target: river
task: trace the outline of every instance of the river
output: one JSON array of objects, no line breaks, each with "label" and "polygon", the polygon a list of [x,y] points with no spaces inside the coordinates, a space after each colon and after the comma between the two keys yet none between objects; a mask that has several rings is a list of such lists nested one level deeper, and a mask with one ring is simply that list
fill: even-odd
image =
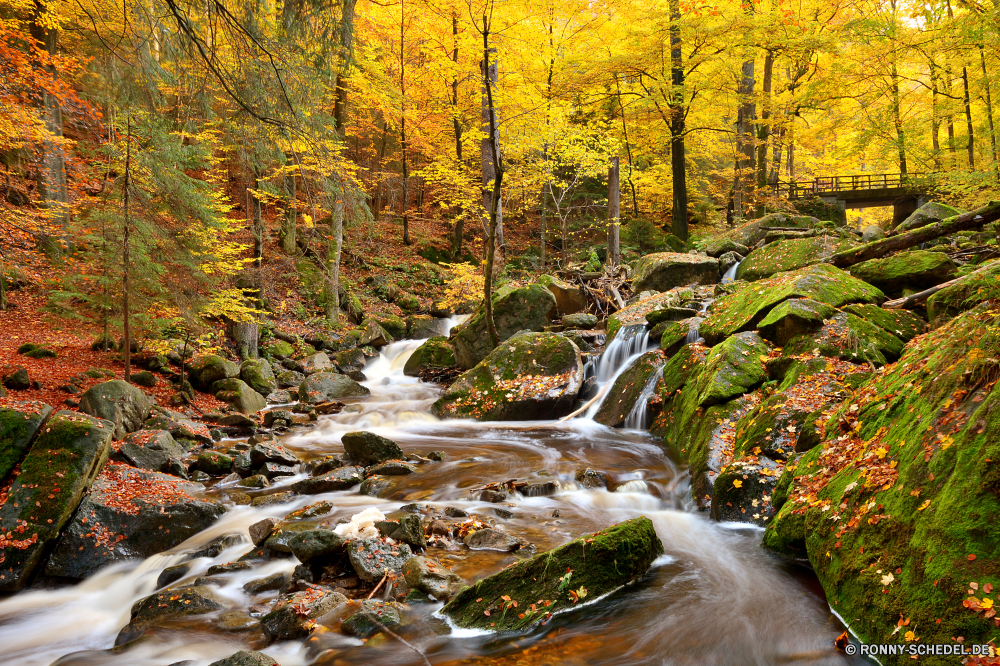
[{"label": "river", "polygon": [[[451,506],[491,520],[543,551],[625,519],[645,515],[653,521],[666,551],[642,581],[595,603],[584,604],[526,635],[499,636],[452,630],[435,612],[441,605],[413,605],[400,638],[365,643],[337,632],[335,622],[306,642],[279,643],[262,649],[285,666],[364,664],[394,666],[425,663],[421,652],[431,664],[588,665],[658,664],[684,666],[808,664],[819,666],[862,663],[835,651],[832,642],[844,628],[830,610],[811,571],[786,563],[760,548],[760,529],[738,524],[718,524],[693,509],[686,470],[666,455],[658,441],[643,430],[609,429],[585,417],[565,421],[484,423],[435,419],[428,410],[441,388],[401,375],[404,361],[420,342],[406,341],[390,345],[364,369],[372,395],[352,401],[342,414],[321,417],[312,429],[296,429],[282,443],[303,459],[342,452],[341,435],[354,430],[369,430],[397,441],[406,453],[444,452],[444,461],[422,463],[417,474],[393,478],[382,500],[348,491],[305,497],[294,502],[261,508],[234,505],[214,526],[167,553],[111,567],[73,586],[42,582],[0,602],[0,646],[5,664],[32,666],[165,666],[181,662],[203,666],[241,649],[262,648],[260,634],[233,634],[215,628],[210,619],[198,615],[170,631],[160,631],[119,655],[110,651],[133,603],[155,591],[158,574],[216,536],[242,531],[266,516],[279,518],[296,508],[325,499],[335,504],[333,512],[314,520],[331,525],[372,505],[393,518],[404,504],[417,503],[438,511]],[[516,561],[514,554],[430,547],[428,553],[470,581]],[[509,478],[532,482],[559,481],[560,490],[544,498],[514,495],[500,506],[477,501],[470,489]],[[227,574],[218,594],[246,607],[275,597],[274,591],[249,599],[241,587],[247,581],[293,568],[294,559],[255,564],[254,570]],[[210,565],[234,561],[251,547],[248,541],[210,558],[199,558],[186,580],[202,575]],[[581,488],[574,479],[586,467],[606,472],[615,491]],[[304,475],[282,479],[266,492],[281,490]],[[499,506],[514,514],[505,520],[494,513]]]}]

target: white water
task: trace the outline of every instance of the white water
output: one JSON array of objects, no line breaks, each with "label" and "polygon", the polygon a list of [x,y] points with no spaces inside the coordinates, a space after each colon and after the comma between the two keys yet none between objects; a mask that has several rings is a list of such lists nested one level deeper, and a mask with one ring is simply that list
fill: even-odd
[{"label": "white water", "polygon": [[649,400],[653,395],[662,377],[662,367],[651,374],[630,413],[625,419],[623,424],[626,429],[648,429],[650,424],[649,421]]},{"label": "white water", "polygon": [[722,277],[721,282],[726,283],[734,281],[738,269],[741,262],[736,262],[727,269]]}]

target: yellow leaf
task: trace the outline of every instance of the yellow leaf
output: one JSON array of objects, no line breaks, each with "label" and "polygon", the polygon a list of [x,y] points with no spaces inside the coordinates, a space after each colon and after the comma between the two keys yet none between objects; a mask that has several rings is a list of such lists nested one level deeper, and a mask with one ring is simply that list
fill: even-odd
[{"label": "yellow leaf", "polygon": [[984,609],[989,609],[993,607],[994,603],[992,599],[988,598],[985,598],[980,602],[980,606]]},{"label": "yellow leaf", "polygon": [[926,500],[918,507],[918,511],[922,511],[928,507],[930,505],[931,501],[929,498],[928,500]]},{"label": "yellow leaf", "polygon": [[742,486],[742,481],[740,480],[734,480],[733,483],[733,487],[736,488],[741,488]]}]

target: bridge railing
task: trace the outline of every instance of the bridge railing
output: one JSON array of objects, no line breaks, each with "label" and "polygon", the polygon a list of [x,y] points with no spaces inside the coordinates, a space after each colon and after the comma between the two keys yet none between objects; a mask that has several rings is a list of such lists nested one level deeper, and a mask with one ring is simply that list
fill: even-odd
[{"label": "bridge railing", "polygon": [[842,192],[873,190],[904,189],[918,186],[926,180],[926,174],[885,173],[887,174],[857,174],[817,177],[811,180],[791,181],[779,181],[773,188],[776,194],[791,199],[809,198],[816,196],[832,196]]}]

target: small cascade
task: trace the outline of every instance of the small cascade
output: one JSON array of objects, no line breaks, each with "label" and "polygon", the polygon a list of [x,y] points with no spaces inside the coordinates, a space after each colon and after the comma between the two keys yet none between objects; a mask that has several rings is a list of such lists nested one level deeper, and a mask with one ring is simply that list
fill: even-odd
[{"label": "small cascade", "polygon": [[700,324],[704,319],[701,317],[692,317],[689,323],[689,329],[687,333],[685,343],[689,344],[697,342],[700,338]]},{"label": "small cascade", "polygon": [[623,328],[607,347],[601,356],[597,371],[597,381],[602,384],[611,380],[626,367],[625,361],[636,355],[646,351],[649,339],[649,333],[645,324],[632,324]]},{"label": "small cascade", "polygon": [[629,429],[648,429],[650,424],[649,401],[652,397],[662,377],[663,370],[661,368],[651,374],[630,413],[624,420],[624,428]]},{"label": "small cascade", "polygon": [[734,281],[736,277],[736,273],[741,262],[736,262],[727,269],[724,274],[721,280],[722,284],[728,283]]}]

